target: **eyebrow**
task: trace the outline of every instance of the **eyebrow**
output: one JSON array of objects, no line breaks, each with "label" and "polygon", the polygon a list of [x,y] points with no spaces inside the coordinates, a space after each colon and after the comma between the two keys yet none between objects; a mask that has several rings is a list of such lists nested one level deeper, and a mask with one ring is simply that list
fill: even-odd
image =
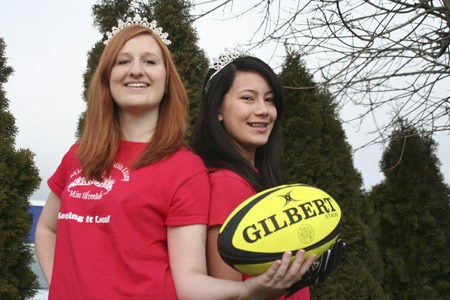
[{"label": "eyebrow", "polygon": [[[141,58],[149,58],[155,59],[159,61],[164,62],[164,58],[159,56],[158,54],[150,52],[145,52],[141,54],[139,54],[140,59]],[[135,56],[128,52],[121,52],[123,53],[118,53],[117,58],[120,58],[124,56]]]},{"label": "eyebrow", "polygon": [[[147,51],[142,53],[144,57],[145,56],[148,55],[153,56],[157,56],[159,55],[153,52],[149,52]],[[133,55],[129,52],[119,52],[118,55]],[[140,52],[139,55],[141,55]]]},{"label": "eyebrow", "polygon": [[[239,93],[246,92],[259,93],[255,90],[251,89],[244,89],[239,91],[237,92]],[[272,94],[274,93],[273,90],[270,90],[264,93],[264,95],[266,95],[272,93]]]}]

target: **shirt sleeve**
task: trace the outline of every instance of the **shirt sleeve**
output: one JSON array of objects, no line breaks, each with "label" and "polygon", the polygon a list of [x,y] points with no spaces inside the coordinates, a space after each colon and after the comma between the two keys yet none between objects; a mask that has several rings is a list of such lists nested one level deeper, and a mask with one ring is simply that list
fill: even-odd
[{"label": "shirt sleeve", "polygon": [[210,202],[210,189],[207,171],[204,168],[204,170],[191,177],[178,187],[174,197],[171,203],[168,215],[166,221],[166,226],[178,226],[194,224],[208,224],[208,217]]},{"label": "shirt sleeve", "polygon": [[224,170],[219,170],[210,174],[211,198],[211,202],[209,216],[209,226],[222,225],[235,208],[248,198],[255,194],[255,191],[253,187],[241,177],[232,171]]},{"label": "shirt sleeve", "polygon": [[75,143],[69,150],[62,159],[60,164],[55,171],[52,176],[48,179],[47,183],[51,191],[61,198],[61,194],[65,186],[67,181],[70,174],[67,173],[69,168],[69,164],[76,162],[76,152],[77,146]]}]

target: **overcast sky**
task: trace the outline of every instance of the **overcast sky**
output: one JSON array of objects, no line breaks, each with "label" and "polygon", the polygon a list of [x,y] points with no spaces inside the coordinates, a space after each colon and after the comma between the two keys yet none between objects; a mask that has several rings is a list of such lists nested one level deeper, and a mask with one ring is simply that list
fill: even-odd
[{"label": "overcast sky", "polygon": [[[46,182],[59,164],[63,155],[75,141],[74,135],[78,118],[81,112],[85,110],[85,104],[82,98],[82,75],[86,67],[87,52],[102,37],[92,24],[91,8],[95,0],[60,1],[54,0],[0,0],[0,35],[7,45],[6,52],[8,63],[15,71],[4,86],[10,105],[10,110],[15,118],[18,131],[16,142],[16,148],[27,148],[35,153],[35,161],[43,181],[40,188],[33,194],[32,199],[46,199],[49,192]],[[222,11],[213,16],[201,19],[194,24],[200,39],[200,47],[204,49],[209,58],[216,57],[224,47],[229,47],[246,42],[252,35],[252,18],[225,21],[221,20]],[[355,167],[362,173],[365,187],[369,189],[384,178],[378,166],[382,151],[379,146],[373,146],[357,151],[354,155]],[[434,137],[439,144],[437,153],[442,165],[441,170],[448,184],[450,180],[450,136],[442,133]],[[366,132],[359,132],[353,127],[345,126],[348,140],[354,148],[358,148],[371,139]],[[272,51],[265,49],[256,49],[251,52],[273,66],[278,65],[273,59],[279,59],[285,53],[281,48],[276,56],[272,58]]]}]

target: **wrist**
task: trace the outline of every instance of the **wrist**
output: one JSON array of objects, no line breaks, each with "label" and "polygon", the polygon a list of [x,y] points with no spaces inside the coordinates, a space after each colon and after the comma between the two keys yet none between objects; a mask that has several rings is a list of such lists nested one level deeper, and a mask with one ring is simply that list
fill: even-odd
[{"label": "wrist", "polygon": [[268,288],[260,284],[256,277],[253,277],[248,279],[243,282],[244,286],[244,291],[239,299],[244,300],[274,300],[286,294],[288,292],[285,290],[270,288]]}]

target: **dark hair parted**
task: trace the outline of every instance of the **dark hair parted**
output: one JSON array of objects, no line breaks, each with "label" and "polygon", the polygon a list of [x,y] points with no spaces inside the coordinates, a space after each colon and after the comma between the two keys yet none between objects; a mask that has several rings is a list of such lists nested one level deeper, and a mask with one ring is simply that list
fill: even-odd
[{"label": "dark hair parted", "polygon": [[[244,56],[236,59],[219,71],[209,70],[205,81],[198,120],[193,129],[191,137],[191,147],[203,160],[207,167],[228,169],[237,173],[246,180],[258,191],[281,184],[281,164],[282,148],[280,120],[284,110],[284,102],[281,85],[277,76],[269,65],[256,57]],[[267,144],[256,149],[255,158],[255,166],[258,171],[240,153],[222,124],[218,118],[218,113],[225,96],[234,82],[237,71],[249,71],[258,73],[264,78],[272,89],[274,101],[277,111],[277,118],[274,123],[273,128],[268,140]],[[216,71],[217,73],[211,78]]]}]

